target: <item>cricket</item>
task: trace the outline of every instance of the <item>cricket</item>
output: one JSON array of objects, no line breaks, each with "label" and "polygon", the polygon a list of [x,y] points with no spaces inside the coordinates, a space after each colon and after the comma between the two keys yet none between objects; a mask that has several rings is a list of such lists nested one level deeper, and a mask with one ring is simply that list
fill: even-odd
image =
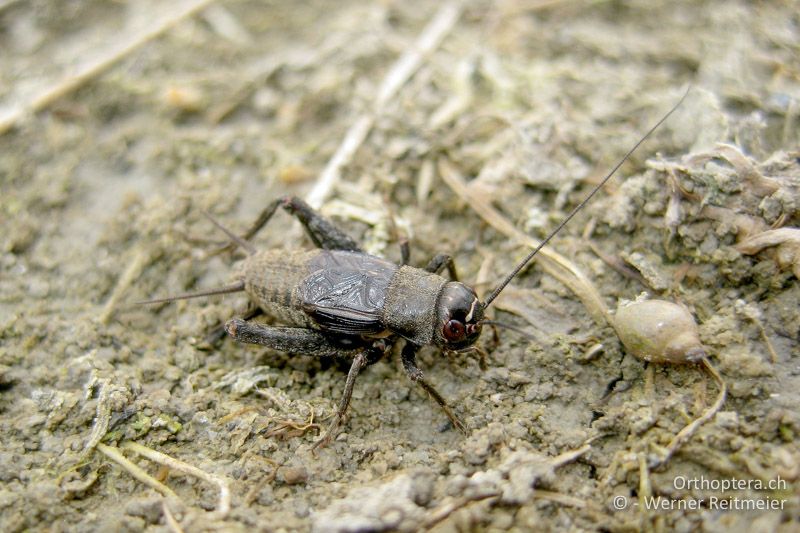
[{"label": "cricket", "polygon": [[[382,359],[400,341],[404,342],[401,353],[402,366],[408,378],[418,385],[435,400],[454,427],[465,433],[466,429],[444,397],[425,378],[416,361],[416,354],[422,346],[433,345],[445,352],[463,353],[477,349],[476,344],[485,326],[502,324],[485,319],[485,311],[505,288],[525,267],[603,187],[634,152],[681,104],[689,90],[619,161],[578,205],[482,300],[473,288],[459,281],[453,259],[445,253],[436,254],[422,269],[409,265],[408,247],[402,247],[401,265],[366,253],[357,242],[299,198],[288,196],[272,201],[243,236],[236,235],[209,214],[204,215],[247,255],[231,284],[206,290],[137,302],[145,305],[245,291],[255,306],[246,316],[229,320],[223,329],[236,341],[264,346],[291,354],[319,357],[333,356],[352,360],[339,404],[324,434],[314,445],[314,449],[328,445],[335,437],[348,411],[356,379],[364,368]],[[298,219],[317,248],[313,250],[257,250],[248,240],[266,225],[280,207]],[[266,325],[249,320],[261,314],[269,316],[281,326]]]}]

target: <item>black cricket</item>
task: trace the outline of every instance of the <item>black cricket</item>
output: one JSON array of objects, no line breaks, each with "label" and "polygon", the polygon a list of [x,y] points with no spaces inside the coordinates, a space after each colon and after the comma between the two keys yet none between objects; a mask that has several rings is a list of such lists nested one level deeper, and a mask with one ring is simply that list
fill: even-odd
[{"label": "black cricket", "polygon": [[[235,318],[226,322],[225,329],[230,336],[241,342],[262,345],[279,351],[312,356],[334,356],[352,358],[343,394],[334,417],[322,438],[315,443],[314,449],[331,441],[347,412],[356,378],[363,368],[378,361],[401,339],[405,341],[401,354],[403,368],[410,379],[420,385],[439,405],[454,426],[465,433],[465,428],[442,396],[425,379],[416,362],[416,354],[423,345],[435,345],[447,352],[473,351],[484,324],[491,323],[484,318],[485,310],[506,286],[525,266],[591,199],[630,156],[683,102],[688,91],[678,103],[651,128],[590,193],[553,231],[512,270],[485,300],[481,301],[473,289],[457,280],[455,267],[450,255],[438,254],[423,268],[408,266],[408,249],[404,247],[401,265],[365,253],[356,242],[299,198],[285,197],[271,202],[243,238],[235,235],[206,213],[207,217],[247,254],[233,284],[215,289],[140,302],[146,304],[170,302],[175,300],[246,291],[257,308],[243,319]],[[268,250],[259,252],[247,241],[268,222],[280,206],[297,217],[318,249],[307,251]],[[285,326],[270,326],[248,321],[262,312]],[[439,274],[447,268],[450,280]]]}]

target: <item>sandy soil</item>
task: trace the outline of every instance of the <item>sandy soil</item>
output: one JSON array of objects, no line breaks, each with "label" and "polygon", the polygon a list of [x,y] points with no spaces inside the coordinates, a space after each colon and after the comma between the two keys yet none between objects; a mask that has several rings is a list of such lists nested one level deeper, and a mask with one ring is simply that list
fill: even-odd
[{"label": "sandy soil", "polygon": [[[794,531],[800,523],[798,417],[800,322],[800,202],[800,15],[794,2],[480,1],[441,7],[439,2],[220,2],[181,18],[157,2],[0,2],[0,221],[0,530],[151,531],[559,530]],[[247,299],[238,294],[143,308],[130,302],[225,284],[241,256],[214,252],[223,238],[200,213],[208,209],[237,232],[246,229],[266,204],[281,194],[318,195],[323,211],[377,255],[399,260],[398,237],[411,239],[413,264],[424,265],[437,251],[453,254],[462,279],[486,295],[527,249],[462,201],[464,191],[492,205],[509,226],[539,239],[549,232],[692,85],[682,107],[639,149],[608,186],[551,243],[592,285],[562,284],[541,261],[526,269],[493,307],[493,317],[529,332],[485,332],[486,369],[475,354],[448,357],[429,347],[419,355],[422,369],[468,426],[467,436],[456,431],[433,401],[405,377],[395,356],[367,368],[356,384],[350,416],[336,442],[314,454],[311,448],[339,400],[345,377],[341,364],[224,341],[208,347],[207,333],[245,308]],[[643,293],[684,304],[698,321],[700,338],[729,388],[724,407],[663,464],[654,466],[676,433],[713,403],[719,388],[698,365],[649,364],[625,352],[604,311]],[[253,241],[258,247],[292,249],[312,246],[297,224],[281,212]],[[369,129],[327,189],[318,179],[360,116]],[[441,32],[388,99],[380,96],[383,79],[436,30]]]}]

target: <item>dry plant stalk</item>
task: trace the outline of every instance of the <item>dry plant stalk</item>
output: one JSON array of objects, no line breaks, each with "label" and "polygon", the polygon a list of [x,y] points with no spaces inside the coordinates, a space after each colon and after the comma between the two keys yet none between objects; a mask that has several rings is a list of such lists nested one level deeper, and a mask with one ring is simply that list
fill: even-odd
[{"label": "dry plant stalk", "polygon": [[180,502],[181,500],[174,491],[150,475],[125,457],[120,450],[128,450],[143,456],[158,464],[196,477],[217,486],[220,493],[216,511],[210,515],[214,518],[223,519],[229,513],[231,505],[231,496],[228,484],[225,479],[206,472],[196,467],[167,455],[132,441],[123,442],[118,448],[100,443],[96,444],[96,449],[118,464],[136,479],[160,493],[167,498],[173,498]]},{"label": "dry plant stalk", "polygon": [[380,86],[372,110],[359,116],[348,130],[336,151],[328,162],[315,185],[306,197],[306,201],[314,208],[319,208],[335,186],[340,177],[342,168],[347,165],[370,132],[377,116],[381,114],[386,105],[417,70],[426,56],[437,47],[447,33],[453,28],[461,13],[461,5],[455,2],[449,2],[442,5],[431,21],[423,30],[416,42],[392,66]]},{"label": "dry plant stalk", "polygon": [[[599,292],[587,277],[580,271],[576,265],[560,254],[545,246],[533,260],[537,261],[544,271],[551,275],[575,293],[598,325],[611,324],[610,313]],[[514,225],[494,208],[485,197],[476,194],[454,167],[446,158],[440,158],[438,162],[439,173],[444,181],[453,192],[491,226],[508,237],[529,248],[534,248],[539,245],[539,241],[518,230]]]},{"label": "dry plant stalk", "polygon": [[162,501],[162,512],[164,516],[166,525],[175,533],[183,533],[183,530],[180,526],[179,522],[175,518],[167,505],[166,501]]},{"label": "dry plant stalk", "polygon": [[130,287],[140,276],[145,267],[151,262],[150,255],[141,248],[134,253],[133,258],[127,261],[127,267],[116,283],[109,298],[104,305],[98,317],[99,322],[104,325],[108,323],[116,310],[122,297]]},{"label": "dry plant stalk", "polygon": [[99,443],[95,446],[96,449],[118,464],[136,479],[160,493],[167,498],[174,498],[180,502],[180,498],[171,489],[154,478],[125,457],[121,452],[119,448]]},{"label": "dry plant stalk", "polygon": [[452,499],[442,504],[435,509],[427,516],[425,522],[420,526],[424,530],[428,530],[444,520],[454,512],[474,502],[497,498],[501,493],[493,491],[492,492],[482,493],[467,497]]},{"label": "dry plant stalk", "polygon": [[147,458],[154,462],[196,477],[217,486],[220,492],[217,508],[214,515],[219,518],[223,518],[229,513],[231,496],[227,481],[222,478],[206,472],[194,466],[152,449],[132,441],[128,441],[121,444],[120,448],[134,452]]},{"label": "dry plant stalk", "polygon": [[154,39],[186,18],[193,15],[210,4],[214,0],[184,0],[176,3],[165,3],[163,7],[147,19],[147,25],[129,31],[110,39],[107,47],[99,50],[96,54],[81,61],[60,79],[38,91],[34,91],[21,98],[21,102],[4,110],[0,107],[0,135],[4,134],[21,121],[24,117],[42,110],[58,99],[79,88],[141,46]]}]

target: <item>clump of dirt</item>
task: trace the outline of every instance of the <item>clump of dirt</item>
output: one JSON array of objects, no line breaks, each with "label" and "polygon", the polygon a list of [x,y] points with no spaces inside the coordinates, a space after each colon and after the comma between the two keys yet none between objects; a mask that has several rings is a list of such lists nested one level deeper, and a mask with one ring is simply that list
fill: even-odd
[{"label": "clump of dirt", "polygon": [[[796,529],[800,469],[797,354],[800,347],[800,203],[798,16],[791,3],[488,2],[340,3],[185,2],[173,11],[144,3],[25,3],[0,1],[0,131],[0,264],[0,511],[3,532],[55,528],[74,530],[214,529],[357,530],[698,529]],[[483,334],[486,369],[477,353],[453,357],[428,346],[419,354],[419,364],[469,429],[461,436],[429,397],[405,377],[396,356],[372,365],[358,377],[348,420],[335,442],[313,454],[312,447],[341,397],[345,376],[338,363],[205,338],[248,304],[239,294],[142,308],[133,301],[227,284],[239,255],[217,252],[224,238],[201,214],[206,209],[241,233],[269,202],[283,193],[322,199],[320,210],[376,254],[399,261],[401,239],[409,238],[415,266],[442,251],[453,255],[460,277],[485,296],[527,251],[514,231],[542,239],[686,91],[692,87],[685,102],[549,246],[582,273],[600,297],[594,302],[542,263],[527,267],[491,309],[493,318],[525,330]],[[680,303],[694,314],[705,350],[729,387],[723,410],[706,423],[663,464],[650,463],[685,425],[713,403],[718,387],[696,365],[649,365],[625,352],[603,314],[642,293]],[[280,212],[253,241],[258,248],[312,247],[295,223]],[[455,179],[497,213],[493,220],[464,203]]]}]

